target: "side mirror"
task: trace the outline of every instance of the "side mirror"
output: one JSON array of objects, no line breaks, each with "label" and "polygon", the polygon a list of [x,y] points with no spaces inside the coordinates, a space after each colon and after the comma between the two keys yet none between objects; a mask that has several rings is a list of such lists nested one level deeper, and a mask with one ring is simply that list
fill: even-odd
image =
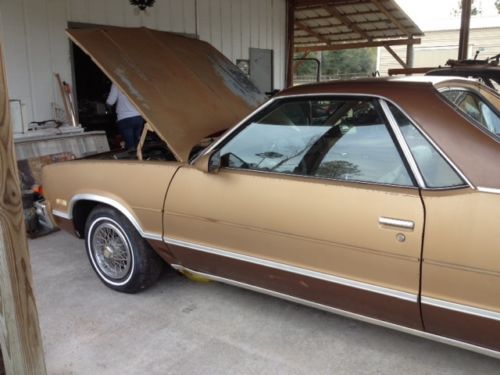
[{"label": "side mirror", "polygon": [[194,163],[195,168],[203,172],[208,173],[216,173],[221,169],[221,164],[220,151],[216,150],[203,155]]}]

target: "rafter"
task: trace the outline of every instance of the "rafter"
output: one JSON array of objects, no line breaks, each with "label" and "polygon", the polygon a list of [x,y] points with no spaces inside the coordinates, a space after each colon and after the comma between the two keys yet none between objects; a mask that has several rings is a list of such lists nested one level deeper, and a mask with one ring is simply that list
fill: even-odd
[{"label": "rafter", "polygon": [[324,6],[323,9],[330,14],[331,14],[341,21],[344,25],[348,27],[352,30],[356,32],[370,41],[372,38],[362,29],[355,23],[351,21],[348,17],[343,14],[334,7],[328,6]]},{"label": "rafter", "polygon": [[[338,35],[359,34],[353,31],[348,32],[344,32],[340,31],[341,32],[325,33],[321,33],[322,36],[326,37],[331,36]],[[367,32],[380,32],[395,31],[398,29],[394,28],[386,28],[382,29],[377,29],[367,30]],[[307,35],[296,35],[295,38],[301,38],[308,37]],[[380,38],[383,36],[375,36],[372,38],[377,39],[375,38]],[[311,28],[312,30],[316,30],[320,28]],[[297,28],[295,31],[299,31]],[[325,26],[324,28],[329,28]]]},{"label": "rafter", "polygon": [[295,48],[295,52],[314,51],[340,50],[345,49],[367,48],[372,47],[382,47],[396,45],[421,44],[421,38],[416,38],[414,39],[401,39],[378,41],[359,42],[351,43],[339,43],[337,44],[333,43],[328,46],[319,46],[297,47]]},{"label": "rafter", "polygon": [[403,68],[408,68],[408,66],[399,56],[389,45],[385,45],[384,47]]},{"label": "rafter", "polygon": [[393,14],[385,8],[383,4],[378,0],[371,0],[374,5],[392,21],[397,27],[400,31],[410,37],[412,35],[411,34]]},{"label": "rafter", "polygon": [[300,29],[315,37],[320,41],[325,43],[328,44],[330,43],[330,40],[326,38],[323,37],[322,34],[319,33],[311,29],[311,28],[299,21],[295,21],[295,25]]}]

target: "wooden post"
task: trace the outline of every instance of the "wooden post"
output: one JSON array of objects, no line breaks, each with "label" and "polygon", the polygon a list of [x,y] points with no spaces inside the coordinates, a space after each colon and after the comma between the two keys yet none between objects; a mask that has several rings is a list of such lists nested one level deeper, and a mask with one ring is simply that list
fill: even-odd
[{"label": "wooden post", "polygon": [[295,15],[295,0],[287,0],[287,21],[286,44],[286,53],[287,57],[286,64],[286,87],[291,87],[293,84],[293,78],[294,48],[294,37]]},{"label": "wooden post", "polygon": [[9,375],[46,374],[41,337],[35,300],[32,284],[32,275],[21,202],[21,193],[17,168],[13,150],[13,145],[8,105],[8,99],[1,43],[0,44],[0,341],[6,373]]},{"label": "wooden post", "polygon": [[471,13],[472,0],[462,0],[461,15],[461,24],[459,38],[459,45],[458,60],[463,60],[467,59],[468,51],[469,34]]}]

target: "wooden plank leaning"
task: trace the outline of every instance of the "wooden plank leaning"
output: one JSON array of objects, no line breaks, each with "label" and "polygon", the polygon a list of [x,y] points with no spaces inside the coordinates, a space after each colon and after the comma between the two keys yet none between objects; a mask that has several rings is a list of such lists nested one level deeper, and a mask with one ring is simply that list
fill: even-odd
[{"label": "wooden plank leaning", "polygon": [[33,287],[30,259],[24,224],[18,173],[14,156],[12,134],[8,110],[8,100],[1,42],[0,43],[0,341],[5,369],[8,375],[22,375],[29,374],[42,375],[46,374],[41,335]]}]

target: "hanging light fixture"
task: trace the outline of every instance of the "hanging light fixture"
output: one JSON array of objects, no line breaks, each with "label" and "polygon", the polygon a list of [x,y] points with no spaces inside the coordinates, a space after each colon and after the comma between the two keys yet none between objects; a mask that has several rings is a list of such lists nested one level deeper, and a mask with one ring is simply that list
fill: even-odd
[{"label": "hanging light fixture", "polygon": [[155,0],[130,0],[130,4],[133,6],[137,6],[139,10],[144,11],[146,8],[154,6]]}]

